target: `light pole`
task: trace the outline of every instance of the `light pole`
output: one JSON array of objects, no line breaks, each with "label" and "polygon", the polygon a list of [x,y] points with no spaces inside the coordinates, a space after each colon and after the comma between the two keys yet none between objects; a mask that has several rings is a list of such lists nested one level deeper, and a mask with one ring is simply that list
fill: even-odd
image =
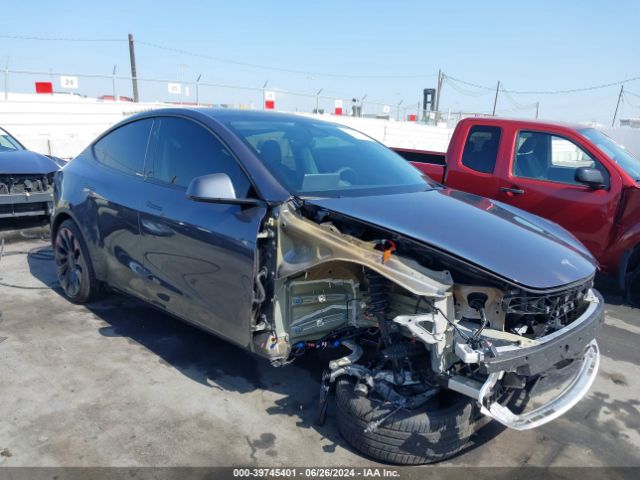
[{"label": "light pole", "polygon": [[199,83],[202,76],[202,74],[199,74],[196,80],[196,106],[199,106]]},{"label": "light pole", "polygon": [[262,90],[263,97],[262,102],[262,109],[265,110],[265,103],[266,97],[265,99],[266,92],[266,88],[268,84],[269,81],[267,79],[264,83]]},{"label": "light pole", "polygon": [[118,102],[119,100],[117,89],[117,85],[116,76],[117,65],[114,65],[112,75],[113,86],[113,90],[114,102]]},{"label": "light pole", "polygon": [[400,106],[402,105],[403,101],[404,100],[400,100],[400,101],[397,105],[397,119],[395,120],[399,121],[400,119]]},{"label": "light pole", "polygon": [[319,97],[323,90],[323,88],[320,88],[316,94],[316,112],[314,113],[318,114],[320,113],[319,110]]}]

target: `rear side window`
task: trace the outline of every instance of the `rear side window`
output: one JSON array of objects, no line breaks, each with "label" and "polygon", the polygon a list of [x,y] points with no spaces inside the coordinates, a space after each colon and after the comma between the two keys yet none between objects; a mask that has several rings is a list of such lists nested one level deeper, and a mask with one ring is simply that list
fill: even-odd
[{"label": "rear side window", "polygon": [[96,159],[101,163],[109,167],[131,175],[142,174],[151,128],[153,123],[153,119],[143,119],[122,126],[108,134],[100,140],[94,145],[93,150]]},{"label": "rear side window", "polygon": [[496,163],[501,134],[501,130],[499,127],[487,126],[473,126],[470,130],[465,145],[462,158],[462,163],[467,167],[476,171],[484,173],[493,173]]},{"label": "rear side window", "polygon": [[229,176],[238,197],[247,197],[251,185],[247,177],[233,156],[221,142],[210,132],[201,126],[193,122],[182,118],[168,117],[161,119],[152,166],[148,173],[150,177],[161,182],[186,189],[194,177],[217,173],[224,173]]}]

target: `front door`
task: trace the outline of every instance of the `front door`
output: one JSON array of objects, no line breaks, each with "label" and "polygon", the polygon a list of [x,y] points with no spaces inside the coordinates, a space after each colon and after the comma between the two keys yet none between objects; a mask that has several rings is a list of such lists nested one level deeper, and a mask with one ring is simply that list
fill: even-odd
[{"label": "front door", "polygon": [[231,179],[238,197],[247,197],[252,186],[233,155],[212,132],[194,121],[178,117],[163,117],[159,121],[155,144],[146,174],[146,184],[141,206],[140,226],[149,300],[170,312],[244,346],[249,345],[256,257],[256,238],[266,208],[192,201],[185,196],[186,188],[194,177],[214,173],[226,173]]},{"label": "front door", "polygon": [[[575,141],[566,137],[545,132],[531,131],[519,131],[516,136],[510,171],[501,180],[499,191],[495,198],[558,223],[571,232],[597,257],[602,256],[604,246],[613,226],[620,193],[620,187],[618,179],[612,176],[600,161]],[[598,168],[603,175],[606,184],[605,188],[596,190],[575,180],[576,170],[580,167]]]}]

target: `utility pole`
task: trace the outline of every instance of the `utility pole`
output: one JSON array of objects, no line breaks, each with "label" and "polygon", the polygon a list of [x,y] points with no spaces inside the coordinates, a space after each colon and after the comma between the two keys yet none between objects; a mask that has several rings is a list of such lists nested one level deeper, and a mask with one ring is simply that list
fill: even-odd
[{"label": "utility pole", "polygon": [[496,109],[498,97],[498,95],[500,88],[500,81],[498,81],[495,95],[493,109],[492,116],[495,116]]},{"label": "utility pole", "polygon": [[[435,124],[438,125],[441,93],[444,77],[444,73],[439,68],[437,85],[436,89],[435,108]],[[425,107],[426,109],[426,104]]]},{"label": "utility pole", "polygon": [[317,91],[316,96],[316,112],[314,113],[318,114],[320,113],[319,110],[319,99],[321,92],[322,94],[323,88],[321,88]]},{"label": "utility pole", "polygon": [[132,81],[133,93],[133,97],[135,103],[139,102],[136,64],[134,46],[134,41],[133,36],[130,32],[128,35],[129,48],[131,69]]},{"label": "utility pole", "polygon": [[536,109],[535,118],[538,119],[539,111],[539,105],[540,101],[536,102]]},{"label": "utility pole", "polygon": [[615,112],[612,121],[612,125],[610,126],[614,127],[615,122],[618,112],[619,108],[622,98],[623,95],[624,83],[621,87],[619,95],[616,106]]},{"label": "utility pole", "polygon": [[113,90],[114,102],[118,102],[119,98],[117,90],[117,76],[116,78],[117,65],[114,65],[112,74]]}]

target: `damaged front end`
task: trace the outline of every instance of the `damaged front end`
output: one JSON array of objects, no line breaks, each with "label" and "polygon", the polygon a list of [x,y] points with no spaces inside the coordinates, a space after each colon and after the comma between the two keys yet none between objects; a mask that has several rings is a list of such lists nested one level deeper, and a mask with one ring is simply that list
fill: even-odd
[{"label": "damaged front end", "polygon": [[[347,349],[346,355],[336,354],[323,378],[320,412],[325,408],[326,394],[338,377],[350,377],[357,397],[375,397],[380,403],[394,406],[389,416],[399,410],[424,409],[430,400],[448,390],[473,400],[482,413],[513,429],[535,428],[563,414],[585,395],[598,373],[599,352],[595,337],[604,319],[602,298],[592,287],[592,277],[553,289],[531,290],[413,239],[295,199],[274,208],[268,215],[259,238],[259,264],[257,270],[253,350],[277,365],[288,364],[307,351],[321,349]],[[523,407],[545,381],[546,401],[527,412]],[[373,432],[388,420],[385,416],[366,425]]]},{"label": "damaged front end", "polygon": [[24,216],[30,216],[49,215],[52,209],[54,173],[47,174],[0,174],[0,218]]}]

